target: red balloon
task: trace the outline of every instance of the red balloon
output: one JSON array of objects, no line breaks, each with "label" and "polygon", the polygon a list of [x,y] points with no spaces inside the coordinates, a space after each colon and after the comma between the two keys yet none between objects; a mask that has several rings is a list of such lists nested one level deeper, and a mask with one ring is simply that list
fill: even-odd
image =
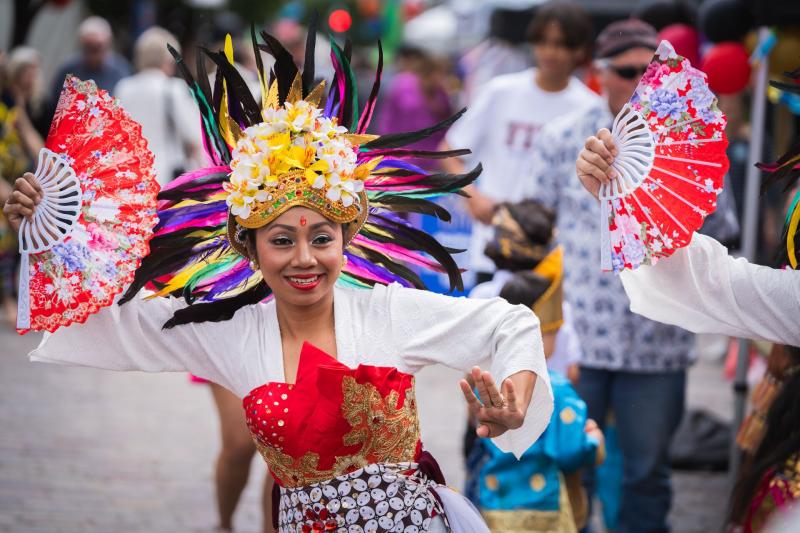
[{"label": "red balloon", "polygon": [[338,33],[346,32],[351,27],[352,19],[350,14],[347,10],[341,9],[336,9],[330,13],[328,20],[328,24],[331,30]]},{"label": "red balloon", "polygon": [[749,62],[749,56],[745,47],[740,42],[721,42],[710,48],[703,58],[701,68],[708,76],[708,82],[712,91],[718,94],[736,94],[745,88],[749,82],[751,70]]},{"label": "red balloon", "polygon": [[695,28],[686,24],[672,24],[663,28],[659,33],[659,40],[666,40],[670,42],[677,53],[688,59],[693,66],[699,65],[699,47],[700,43],[699,34]]}]

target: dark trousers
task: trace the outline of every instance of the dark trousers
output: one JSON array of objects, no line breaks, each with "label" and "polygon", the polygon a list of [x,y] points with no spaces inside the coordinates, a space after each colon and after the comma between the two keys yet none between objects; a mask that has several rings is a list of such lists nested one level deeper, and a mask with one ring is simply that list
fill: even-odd
[{"label": "dark trousers", "polygon": [[[577,391],[587,404],[589,417],[593,419],[603,428],[609,409],[614,413],[623,463],[622,491],[617,533],[650,532],[669,532],[667,520],[672,498],[671,475],[668,452],[672,437],[683,415],[685,403],[686,371],[643,373],[614,371],[581,367]],[[594,469],[585,469],[584,481],[588,494],[594,494]]]}]

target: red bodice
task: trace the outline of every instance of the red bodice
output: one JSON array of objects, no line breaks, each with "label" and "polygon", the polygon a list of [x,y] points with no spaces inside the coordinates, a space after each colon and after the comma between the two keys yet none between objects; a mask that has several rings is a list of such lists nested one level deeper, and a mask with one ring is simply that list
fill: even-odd
[{"label": "red bodice", "polygon": [[284,487],[297,487],[327,480],[374,463],[396,463],[416,460],[421,451],[418,417],[414,392],[414,377],[395,368],[360,365],[353,370],[307,342],[301,351],[296,384],[269,382],[252,390],[243,400],[247,423],[258,448],[276,481]]}]

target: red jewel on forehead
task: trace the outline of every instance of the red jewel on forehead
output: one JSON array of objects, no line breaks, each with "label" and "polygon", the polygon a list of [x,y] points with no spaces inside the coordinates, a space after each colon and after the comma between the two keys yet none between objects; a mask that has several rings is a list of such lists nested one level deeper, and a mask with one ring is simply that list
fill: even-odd
[{"label": "red jewel on forehead", "polygon": [[303,216],[301,216],[300,219],[300,226],[306,226],[307,222],[307,219]]}]

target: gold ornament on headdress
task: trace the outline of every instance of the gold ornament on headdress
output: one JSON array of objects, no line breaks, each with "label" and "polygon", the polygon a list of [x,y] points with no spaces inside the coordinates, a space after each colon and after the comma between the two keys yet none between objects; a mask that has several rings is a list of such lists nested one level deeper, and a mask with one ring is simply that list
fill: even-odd
[{"label": "gold ornament on headdress", "polygon": [[292,207],[301,206],[313,209],[332,221],[348,225],[344,239],[349,242],[361,227],[368,213],[367,197],[364,188],[364,181],[381,161],[379,156],[359,165],[357,158],[358,145],[373,140],[377,136],[352,134],[344,127],[338,125],[336,117],[323,116],[319,104],[325,88],[324,80],[303,99],[301,78],[298,72],[283,105],[279,105],[277,81],[272,83],[263,102],[262,122],[241,130],[234,120],[228,119],[225,134],[233,147],[230,179],[224,186],[229,213],[229,234],[231,245],[243,252],[241,239],[236,238],[236,226],[252,229],[264,226]]}]

